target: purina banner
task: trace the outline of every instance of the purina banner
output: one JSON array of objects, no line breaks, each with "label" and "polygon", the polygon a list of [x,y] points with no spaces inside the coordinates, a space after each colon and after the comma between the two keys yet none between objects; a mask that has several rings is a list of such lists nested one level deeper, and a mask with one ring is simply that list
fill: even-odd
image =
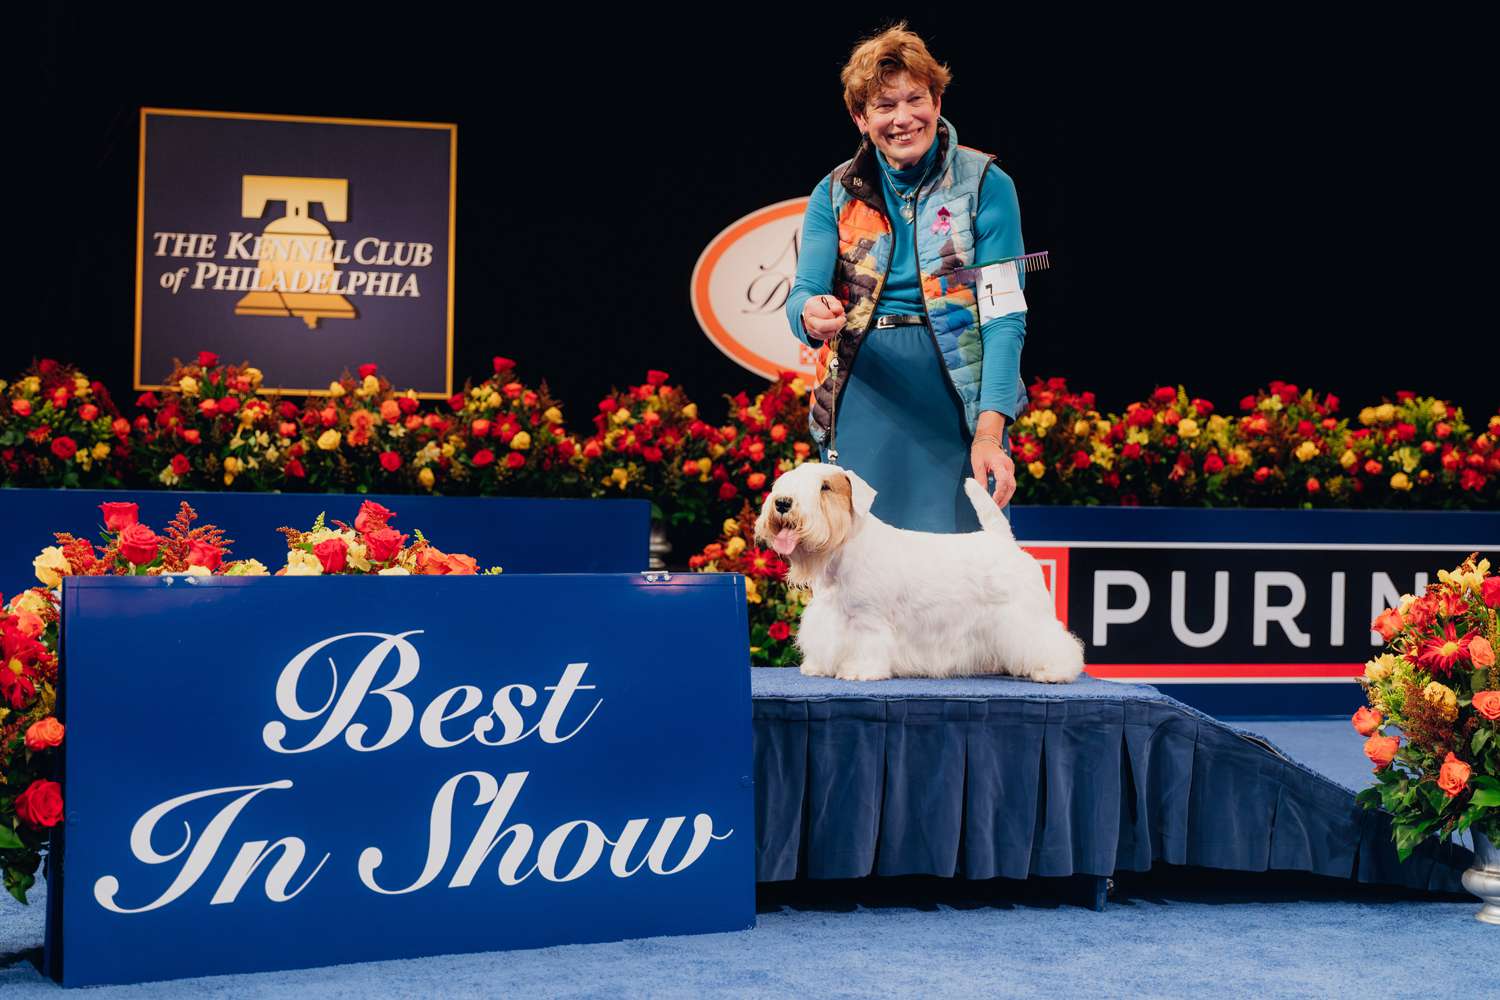
[{"label": "purina banner", "polygon": [[422,578],[69,578],[64,582],[62,711],[68,734],[64,779],[66,834],[50,874],[47,968],[69,986],[305,967],[348,962],[748,928],[755,922],[750,698],[743,579],[729,574],[648,578],[638,574]]},{"label": "purina banner", "polygon": [[298,393],[325,388],[353,359],[379,359],[382,374],[426,397],[448,396],[452,390],[453,266],[457,127],[451,124],[295,117],[143,108],[140,123],[135,388],[159,388],[177,358],[188,360],[209,349],[229,360],[253,358],[265,374],[265,386]]},{"label": "purina banner", "polygon": [[1039,560],[1057,603],[1058,617],[1086,643],[1087,671],[1095,677],[1156,685],[1168,694],[1214,715],[1324,715],[1350,713],[1364,701],[1356,679],[1384,644],[1369,626],[1380,611],[1435,581],[1437,570],[1454,568],[1472,551],[1500,565],[1500,514],[1470,512],[1315,511],[1021,507],[1013,522],[1022,546]]}]

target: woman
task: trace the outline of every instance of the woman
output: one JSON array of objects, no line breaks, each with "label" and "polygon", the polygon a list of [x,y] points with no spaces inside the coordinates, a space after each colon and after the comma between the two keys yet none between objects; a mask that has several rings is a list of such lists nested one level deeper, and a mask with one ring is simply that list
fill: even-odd
[{"label": "woman", "polygon": [[976,516],[961,487],[965,476],[994,481],[994,501],[1003,508],[1015,491],[1014,465],[1006,451],[1006,427],[1026,404],[1018,365],[1025,332],[1024,312],[980,322],[973,278],[955,271],[1024,254],[1014,184],[989,155],[958,146],[956,129],[940,115],[942,94],[952,74],[931,56],[921,38],[901,24],[857,45],[842,72],[846,107],[863,138],[855,157],[831,171],[815,188],[806,211],[797,276],[785,309],[795,336],[818,350],[818,381],[812,405],[812,431],[827,459],[855,471],[879,492],[873,513],[897,527],[944,532],[979,530]]}]

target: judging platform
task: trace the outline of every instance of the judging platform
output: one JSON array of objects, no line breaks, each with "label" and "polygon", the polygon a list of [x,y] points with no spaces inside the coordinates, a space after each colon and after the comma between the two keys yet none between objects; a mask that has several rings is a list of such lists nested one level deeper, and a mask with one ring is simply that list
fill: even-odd
[{"label": "judging platform", "polygon": [[793,669],[752,669],[758,880],[767,881],[923,875],[976,879],[1084,875],[1099,878],[1098,905],[1103,905],[1103,879],[1119,871],[1147,871],[1157,862],[1246,871],[1288,870],[1443,892],[1462,892],[1459,875],[1471,862],[1471,852],[1457,844],[1426,841],[1405,864],[1398,863],[1386,815],[1361,809],[1351,791],[1297,762],[1260,737],[1241,732],[1147,686],[1084,678],[1071,685],[1050,685],[999,677],[859,683],[804,676]]}]

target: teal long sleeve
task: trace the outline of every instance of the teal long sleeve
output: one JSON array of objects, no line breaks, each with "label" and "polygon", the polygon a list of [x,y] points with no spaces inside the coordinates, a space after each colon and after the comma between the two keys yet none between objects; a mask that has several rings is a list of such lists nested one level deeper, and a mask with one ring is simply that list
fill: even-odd
[{"label": "teal long sleeve", "polygon": [[[789,327],[801,342],[816,347],[820,343],[809,338],[800,319],[803,307],[811,296],[831,293],[834,267],[838,251],[838,232],[829,197],[830,176],[825,176],[813,190],[804,217],[796,276],[785,306]],[[1019,363],[1025,336],[1025,313],[1017,313],[990,320],[981,327],[982,355],[980,409],[1000,412],[1011,422],[1019,404]],[[975,263],[981,264],[1024,254],[1019,208],[1013,180],[992,162],[981,186],[975,225]],[[909,226],[898,226],[891,267],[875,315],[920,311],[921,295],[914,248],[914,229]],[[898,203],[887,178],[887,203]]]}]

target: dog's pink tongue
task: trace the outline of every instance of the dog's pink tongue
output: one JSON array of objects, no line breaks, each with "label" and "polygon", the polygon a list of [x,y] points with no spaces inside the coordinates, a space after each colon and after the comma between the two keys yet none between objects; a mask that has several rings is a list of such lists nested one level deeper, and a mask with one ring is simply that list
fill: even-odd
[{"label": "dog's pink tongue", "polygon": [[772,547],[779,554],[785,556],[790,555],[795,549],[798,541],[795,528],[782,528],[772,540]]}]

